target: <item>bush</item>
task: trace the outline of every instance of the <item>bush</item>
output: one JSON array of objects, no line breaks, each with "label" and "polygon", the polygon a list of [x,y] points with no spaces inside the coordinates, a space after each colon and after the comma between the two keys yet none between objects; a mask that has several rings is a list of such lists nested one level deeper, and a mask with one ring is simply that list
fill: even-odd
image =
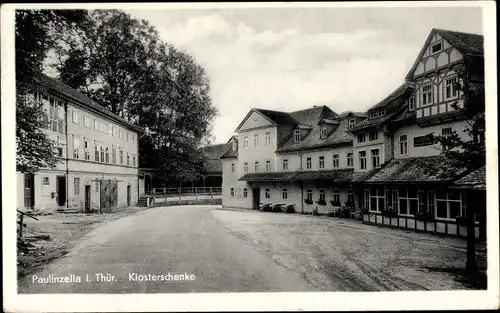
[{"label": "bush", "polygon": [[285,211],[287,213],[295,213],[295,205],[287,205]]},{"label": "bush", "polygon": [[335,207],[339,207],[341,206],[341,202],[340,201],[336,201],[330,200],[331,205]]},{"label": "bush", "polygon": [[320,205],[326,205],[326,201],[323,199],[318,200],[316,203],[318,203]]},{"label": "bush", "polygon": [[272,212],[272,204],[264,204],[263,207],[263,211],[266,212]]},{"label": "bush", "polygon": [[305,199],[305,203],[311,205],[309,204],[313,204],[313,201],[310,199]]},{"label": "bush", "polygon": [[283,212],[283,205],[276,204],[278,205],[274,205],[272,209],[272,211],[276,213],[281,212]]}]

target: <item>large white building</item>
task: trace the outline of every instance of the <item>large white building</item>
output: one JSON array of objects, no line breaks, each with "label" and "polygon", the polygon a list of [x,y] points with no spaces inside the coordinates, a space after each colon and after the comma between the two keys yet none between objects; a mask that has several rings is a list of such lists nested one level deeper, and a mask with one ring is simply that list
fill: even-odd
[{"label": "large white building", "polygon": [[59,210],[86,211],[109,211],[119,207],[136,204],[138,200],[138,140],[142,132],[141,128],[112,113],[74,89],[46,75],[41,75],[38,84],[39,90],[29,95],[32,100],[42,104],[45,111],[44,120],[46,124],[44,131],[57,145],[56,153],[60,161],[55,169],[44,168],[34,174],[17,173],[17,206],[44,212],[53,212]]},{"label": "large white building", "polygon": [[[450,188],[453,182],[468,173],[458,167],[453,176],[443,175],[448,161],[441,154],[441,146],[433,141],[431,135],[447,135],[454,131],[464,137],[469,136],[464,132],[467,122],[460,110],[455,110],[453,104],[463,106],[463,93],[458,87],[462,80],[459,74],[465,69],[472,87],[484,90],[483,51],[483,37],[479,35],[433,29],[402,85],[380,102],[374,105],[365,113],[348,112],[340,114],[325,106],[293,112],[280,112],[261,109],[252,109],[236,130],[237,135],[233,139],[234,145],[221,158],[223,165],[223,206],[256,209],[261,204],[294,204],[299,212],[327,212],[332,206],[345,205],[362,214],[365,223],[375,223],[465,237],[466,228],[458,222],[465,215],[466,191]],[[482,226],[476,229],[477,235],[485,229],[484,209],[477,209],[476,218]],[[394,214],[384,214],[392,210]]]}]

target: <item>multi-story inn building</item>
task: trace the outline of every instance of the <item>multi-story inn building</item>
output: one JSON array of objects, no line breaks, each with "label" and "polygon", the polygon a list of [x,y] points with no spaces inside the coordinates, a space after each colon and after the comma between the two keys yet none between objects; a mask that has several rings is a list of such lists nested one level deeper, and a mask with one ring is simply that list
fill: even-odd
[{"label": "multi-story inn building", "polygon": [[141,128],[132,124],[107,110],[76,90],[46,75],[40,75],[38,91],[28,96],[32,100],[42,104],[46,113],[43,118],[46,123],[45,133],[56,142],[57,147],[55,152],[60,161],[54,169],[42,169],[33,175],[17,173],[18,192],[17,201],[19,207],[33,208],[39,211],[48,212],[59,210],[105,211],[137,203],[138,197],[138,139],[143,132]]},{"label": "multi-story inn building", "polygon": [[[404,83],[383,100],[368,109],[366,114],[349,112],[339,115],[327,107],[318,107],[290,113],[256,109],[251,110],[236,130],[235,144],[223,156],[223,206],[257,208],[259,203],[295,204],[299,211],[310,212],[316,209],[321,214],[331,206],[347,202],[358,212],[363,211],[364,222],[463,236],[466,231],[465,226],[458,224],[458,217],[465,217],[466,192],[458,188],[450,188],[457,179],[467,174],[464,169],[457,168],[452,176],[444,172],[449,161],[441,155],[441,146],[433,140],[433,135],[446,135],[455,131],[464,138],[468,135],[465,131],[467,124],[465,116],[454,104],[463,107],[464,95],[459,87],[467,74],[467,81],[472,82],[475,88],[484,89],[483,54],[483,38],[479,35],[432,29]],[[476,234],[484,235],[485,209],[476,209],[476,218],[483,227],[477,227]],[[393,210],[393,214],[382,214]]]}]

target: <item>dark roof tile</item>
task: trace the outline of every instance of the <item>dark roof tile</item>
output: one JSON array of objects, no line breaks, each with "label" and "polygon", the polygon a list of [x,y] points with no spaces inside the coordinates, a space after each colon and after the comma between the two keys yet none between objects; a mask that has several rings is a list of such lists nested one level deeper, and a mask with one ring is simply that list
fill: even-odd
[{"label": "dark roof tile", "polygon": [[294,126],[298,124],[296,120],[292,117],[291,117],[289,113],[278,111],[269,110],[263,109],[254,109],[258,112],[262,114],[274,122],[279,125],[285,125]]}]

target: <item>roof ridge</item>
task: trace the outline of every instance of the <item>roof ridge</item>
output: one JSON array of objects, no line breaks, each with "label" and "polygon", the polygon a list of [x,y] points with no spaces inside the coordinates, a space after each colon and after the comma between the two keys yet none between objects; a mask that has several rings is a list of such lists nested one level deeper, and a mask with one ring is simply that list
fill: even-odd
[{"label": "roof ridge", "polygon": [[484,37],[484,35],[480,34],[473,33],[460,31],[444,29],[436,28],[434,28],[432,29],[438,32],[446,32],[462,34],[468,35],[472,35]]}]

